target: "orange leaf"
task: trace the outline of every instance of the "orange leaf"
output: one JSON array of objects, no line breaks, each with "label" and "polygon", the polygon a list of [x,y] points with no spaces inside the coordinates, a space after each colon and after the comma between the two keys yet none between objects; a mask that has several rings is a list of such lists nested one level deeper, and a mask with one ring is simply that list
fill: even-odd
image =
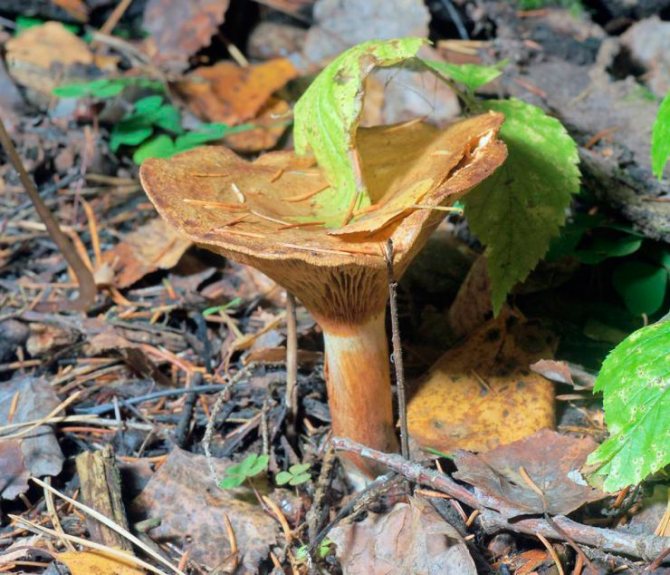
[{"label": "orange leaf", "polygon": [[122,561],[124,560],[96,551],[86,551],[78,552],[68,551],[56,555],[58,561],[65,564],[73,575],[143,575],[144,571],[135,567],[133,563]]},{"label": "orange leaf", "polygon": [[206,120],[234,125],[255,118],[274,92],[281,88],[290,80],[297,77],[298,73],[288,59],[281,58],[246,67],[240,67],[231,62],[221,62],[209,67],[197,68],[187,79],[176,84],[176,90],[185,100],[194,113]]},{"label": "orange leaf", "polygon": [[[541,357],[551,357],[553,349],[546,342],[546,334],[532,334],[532,328],[511,312],[503,311],[499,317],[480,328],[463,344],[447,352],[433,367],[426,380],[408,404],[408,422],[410,434],[421,445],[449,453],[459,448],[475,451],[484,451],[524,438],[543,428],[554,428],[554,397],[553,384],[542,377],[529,371],[528,366]],[[536,347],[532,352],[525,349],[527,345]]]},{"label": "orange leaf", "polygon": [[74,18],[82,22],[86,22],[88,19],[88,8],[83,0],[52,0],[53,3],[61,8]]}]

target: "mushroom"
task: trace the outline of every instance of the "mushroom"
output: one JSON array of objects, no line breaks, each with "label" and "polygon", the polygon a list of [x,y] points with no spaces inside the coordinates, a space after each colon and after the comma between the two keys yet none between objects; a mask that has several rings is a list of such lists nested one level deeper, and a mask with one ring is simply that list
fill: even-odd
[{"label": "mushroom", "polygon": [[[460,121],[440,130],[422,122],[358,129],[356,138],[361,173],[373,205],[358,212],[332,214],[321,198],[336,193],[310,158],[300,158],[290,151],[270,152],[250,163],[224,147],[202,147],[165,159],[145,160],[140,172],[142,185],[162,217],[192,240],[210,250],[259,269],[299,298],[321,327],[324,336],[325,372],[333,432],[384,452],[398,449],[393,414],[385,315],[389,286],[383,248],[390,237],[394,245],[394,267],[398,278],[445,214],[439,208],[454,201],[488,176],[506,159],[506,146],[496,137],[504,117],[492,112]],[[352,476],[373,477],[379,469],[353,454],[345,463]]]}]

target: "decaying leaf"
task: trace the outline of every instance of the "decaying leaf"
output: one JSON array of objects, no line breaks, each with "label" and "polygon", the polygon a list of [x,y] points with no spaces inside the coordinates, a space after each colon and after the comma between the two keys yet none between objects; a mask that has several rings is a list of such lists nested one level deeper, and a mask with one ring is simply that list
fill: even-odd
[{"label": "decaying leaf", "polygon": [[[480,492],[477,498],[487,506],[498,511],[508,518],[521,514],[540,514],[546,511],[553,515],[565,515],[575,510],[586,503],[605,498],[607,494],[590,486],[580,479],[579,470],[597,444],[589,437],[579,439],[544,429],[529,437],[482,454],[475,454],[464,451],[455,452],[454,460],[458,470],[453,476],[472,485]],[[542,498],[537,491],[538,487],[544,496]]]},{"label": "decaying leaf", "polygon": [[402,575],[418,573],[429,575],[475,575],[477,570],[464,541],[455,528],[450,525],[423,499],[411,498],[409,504],[399,503],[388,513],[379,515],[371,513],[364,521],[336,527],[328,536],[337,546],[336,552],[345,575]]},{"label": "decaying leaf", "polygon": [[131,563],[99,551],[92,551],[69,551],[57,554],[56,557],[58,561],[66,565],[72,575],[141,575],[146,572],[142,570]]},{"label": "decaying leaf", "polygon": [[53,88],[62,83],[85,77],[86,67],[94,65],[94,57],[88,45],[59,22],[48,22],[44,24],[26,29],[17,36],[7,41],[5,45],[8,71],[18,84],[32,89],[46,96],[50,96]]},{"label": "decaying leaf", "polygon": [[162,219],[156,218],[146,223],[136,230],[126,235],[121,242],[108,252],[104,253],[104,262],[113,267],[115,271],[114,285],[120,288],[128,287],[146,275],[159,269],[169,269],[176,265],[181,257],[193,243],[175,231],[173,227],[166,225]]},{"label": "decaying leaf", "polygon": [[[12,500],[29,489],[27,481],[30,476],[57,476],[62,468],[64,458],[57,440],[50,426],[43,424],[21,437],[10,439],[0,439],[0,496],[4,499]],[[0,393],[0,424],[31,422],[46,416],[59,405],[60,401],[46,379],[18,375],[11,380],[3,383]],[[9,421],[10,410],[17,396],[13,418]],[[13,431],[19,432],[21,427]]]},{"label": "decaying leaf", "polygon": [[286,101],[279,98],[272,97],[260,110],[253,120],[254,129],[232,133],[224,139],[225,144],[235,151],[242,153],[252,153],[274,148],[284,133],[290,121],[291,108]]},{"label": "decaying leaf", "polygon": [[241,67],[229,61],[220,62],[212,66],[196,68],[185,80],[176,83],[175,88],[185,100],[192,111],[205,120],[233,125],[255,118],[268,102],[273,93],[285,86],[287,82],[297,76],[297,71],[288,59],[279,58],[258,64]]},{"label": "decaying leaf", "polygon": [[[225,517],[229,518],[239,549],[240,563],[247,573],[258,573],[258,563],[266,558],[271,545],[277,541],[278,525],[269,515],[265,513],[250,490],[243,488],[223,491],[217,487],[211,477],[205,457],[175,448],[133,504],[134,510],[150,517],[161,517],[161,525],[150,531],[151,536],[160,539],[176,539],[194,561],[205,564],[211,569],[220,564],[230,556],[230,542],[227,535]],[[212,462],[219,477],[225,475],[226,468],[232,465],[233,461],[216,459]]]},{"label": "decaying leaf", "polygon": [[143,28],[149,32],[154,44],[153,61],[176,72],[184,70],[187,66],[189,57],[210,44],[211,38],[222,23],[229,4],[229,0],[149,0],[144,13]]},{"label": "decaying leaf", "polygon": [[552,355],[553,340],[550,336],[511,312],[502,312],[500,316],[481,327],[463,344],[447,352],[434,366],[408,405],[408,421],[410,433],[421,446],[434,448],[448,453],[460,448],[476,451],[485,451],[530,435],[540,429],[554,427],[554,399],[553,384],[528,369],[529,365],[538,359]]}]

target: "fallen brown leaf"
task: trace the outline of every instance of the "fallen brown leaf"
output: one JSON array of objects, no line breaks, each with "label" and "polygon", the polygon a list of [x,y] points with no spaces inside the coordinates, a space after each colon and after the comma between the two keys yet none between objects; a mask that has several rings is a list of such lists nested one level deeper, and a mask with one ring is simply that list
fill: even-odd
[{"label": "fallen brown leaf", "polygon": [[[20,438],[0,439],[0,497],[11,500],[28,490],[29,486],[27,482],[29,476],[57,476],[63,467],[64,458],[58,442],[50,425],[41,425]],[[0,393],[0,426],[19,423],[31,422],[47,415],[59,405],[60,401],[46,379],[17,374],[13,379],[3,383]],[[9,419],[10,409],[14,402],[14,397],[18,397],[12,419]],[[20,428],[9,431],[11,433],[20,431]]]},{"label": "fallen brown leaf", "polygon": [[210,43],[212,37],[224,20],[224,16],[229,6],[229,0],[149,0],[144,13],[143,28],[148,31],[153,42],[151,55],[154,62],[174,72],[183,71],[188,65],[189,57]]},{"label": "fallen brown leaf", "polygon": [[252,153],[270,149],[276,146],[289,124],[290,107],[286,101],[273,97],[259,110],[258,115],[252,120],[256,128],[227,136],[224,141],[228,146],[240,153]]},{"label": "fallen brown leaf", "polygon": [[82,67],[94,64],[94,57],[89,47],[84,41],[68,30],[60,22],[48,22],[41,25],[29,28],[5,43],[8,71],[17,83],[50,97],[53,89],[60,84],[77,79],[82,73]]},{"label": "fallen brown leaf", "polygon": [[387,514],[369,514],[364,521],[335,527],[328,536],[337,546],[336,553],[345,575],[402,575],[420,573],[426,575],[476,575],[477,570],[464,541],[455,528],[448,523],[425,501],[419,498],[411,498],[409,504],[399,503]]},{"label": "fallen brown leaf", "polygon": [[[481,454],[459,451],[453,457],[458,470],[453,477],[473,485],[479,493],[478,498],[485,506],[495,509],[508,518],[524,514],[540,514],[546,511],[552,515],[565,515],[587,503],[604,498],[608,495],[590,486],[583,480],[578,484],[578,471],[583,465],[587,457],[598,445],[589,437],[578,439],[545,429],[529,437]],[[525,474],[544,496],[539,495],[524,476]]]},{"label": "fallen brown leaf", "polygon": [[540,429],[554,426],[554,397],[553,384],[540,376],[529,371],[528,365],[543,356],[551,356],[553,344],[551,336],[504,309],[500,316],[481,327],[463,344],[447,352],[434,366],[408,405],[408,423],[411,436],[423,447],[430,447],[449,453],[458,448],[483,451],[523,438]]},{"label": "fallen brown leaf", "polygon": [[175,84],[175,89],[184,99],[193,112],[205,120],[233,125],[241,123],[256,117],[269,100],[272,94],[284,86],[299,74],[289,60],[280,58],[259,64],[241,67],[232,62],[224,61],[211,66],[198,68],[184,80]]},{"label": "fallen brown leaf", "polygon": [[192,243],[158,217],[146,223],[136,230],[126,235],[119,244],[103,255],[103,262],[113,267],[116,273],[114,281],[115,286],[122,289],[131,285],[146,275],[159,269],[169,269],[176,265],[179,260]]},{"label": "fallen brown leaf", "polygon": [[[184,550],[189,551],[191,559],[212,568],[222,563],[230,555],[230,542],[227,536],[224,514],[228,516],[233,529],[239,550],[240,562],[246,573],[257,573],[259,563],[266,558],[271,546],[278,541],[278,523],[265,513],[250,490],[245,488],[221,490],[213,482],[205,457],[175,448],[138,497],[133,502],[133,510],[151,517],[161,517],[161,525],[150,532],[153,538],[177,540]],[[227,467],[234,463],[229,460],[214,459],[213,464],[218,475],[223,476]]]},{"label": "fallen brown leaf", "polygon": [[72,575],[141,575],[145,572],[132,564],[98,551],[67,551],[56,555],[57,560],[66,565]]}]

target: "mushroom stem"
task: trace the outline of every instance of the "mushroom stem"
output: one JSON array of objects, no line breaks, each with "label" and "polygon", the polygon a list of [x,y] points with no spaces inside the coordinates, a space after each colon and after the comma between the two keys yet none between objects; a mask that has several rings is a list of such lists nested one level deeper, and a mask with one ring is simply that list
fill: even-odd
[{"label": "mushroom stem", "polygon": [[[398,448],[396,435],[394,431],[388,345],[385,327],[385,313],[381,312],[361,324],[331,325],[326,322],[320,322],[324,333],[326,378],[333,432],[335,436],[347,437],[366,446],[385,452],[396,452]],[[351,453],[345,464],[351,476],[361,472],[362,479],[372,477],[384,472],[373,463]]]}]

